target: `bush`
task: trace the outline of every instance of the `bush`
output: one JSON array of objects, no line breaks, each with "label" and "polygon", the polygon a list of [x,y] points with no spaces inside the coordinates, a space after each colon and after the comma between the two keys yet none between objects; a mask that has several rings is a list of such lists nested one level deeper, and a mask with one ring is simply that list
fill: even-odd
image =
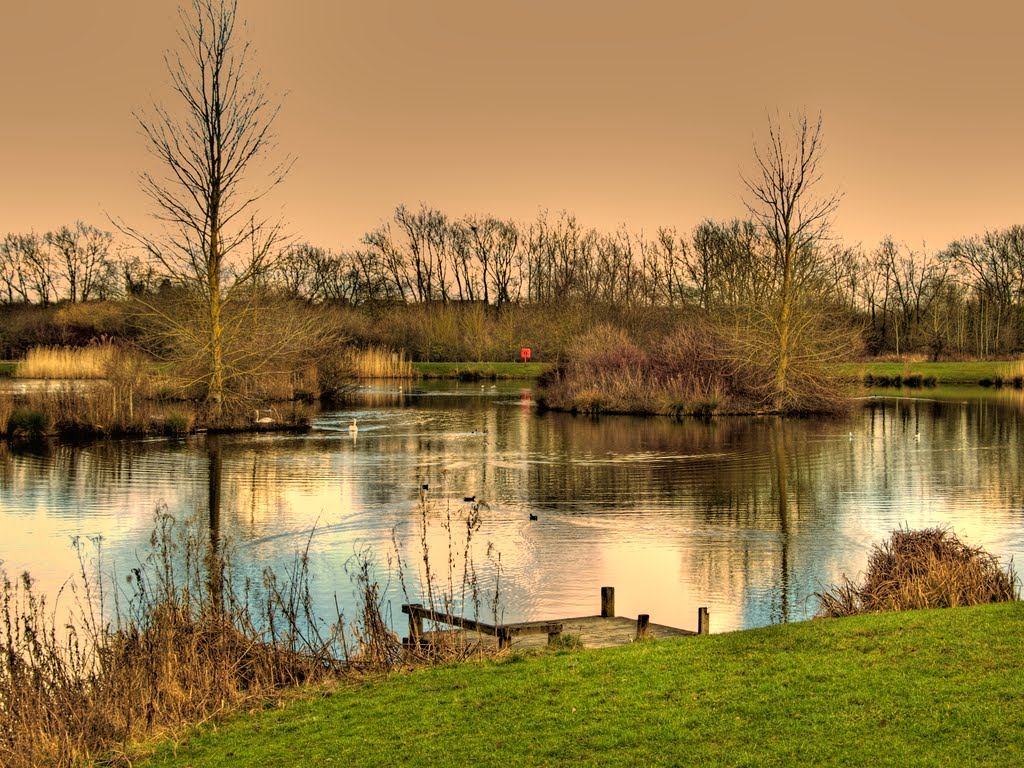
[{"label": "bush", "polygon": [[947,528],[931,528],[920,530],[894,530],[889,539],[873,547],[863,583],[858,584],[845,577],[842,583],[816,595],[820,602],[819,617],[838,617],[867,613],[964,606],[1015,600],[1019,598],[1019,584],[1011,563],[1003,568],[996,558],[981,548],[967,545]]},{"label": "bush", "polygon": [[194,426],[195,419],[193,414],[181,411],[169,412],[163,423],[163,433],[170,436],[178,436],[187,434],[191,432]]},{"label": "bush", "polygon": [[44,435],[48,431],[50,424],[49,418],[45,411],[25,406],[14,408],[7,419],[6,433],[10,436],[37,437]]},{"label": "bush", "polygon": [[589,413],[609,412],[656,413],[679,418],[688,415],[707,417],[719,412],[750,412],[758,410],[765,396],[757,381],[764,378],[746,368],[732,351],[732,341],[717,325],[703,318],[691,317],[681,321],[664,336],[653,342],[649,337],[641,344],[622,328],[608,323],[600,324],[581,336],[569,349],[568,360],[560,370],[540,383],[548,406],[564,410]]}]

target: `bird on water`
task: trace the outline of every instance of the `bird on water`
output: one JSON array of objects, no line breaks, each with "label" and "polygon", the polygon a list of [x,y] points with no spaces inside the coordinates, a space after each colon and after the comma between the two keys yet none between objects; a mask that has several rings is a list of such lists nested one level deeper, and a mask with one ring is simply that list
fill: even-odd
[{"label": "bird on water", "polygon": [[347,428],[349,432],[357,432],[358,430],[357,418],[355,416],[351,423]]},{"label": "bird on water", "polygon": [[538,520],[538,516],[534,514],[530,513],[529,516],[529,520],[534,521]]}]

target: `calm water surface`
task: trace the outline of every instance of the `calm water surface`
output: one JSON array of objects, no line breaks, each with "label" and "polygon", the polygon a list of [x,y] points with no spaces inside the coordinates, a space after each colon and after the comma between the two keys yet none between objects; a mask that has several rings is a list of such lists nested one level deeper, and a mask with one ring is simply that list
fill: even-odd
[{"label": "calm water surface", "polygon": [[[1024,405],[1018,397],[945,399],[909,398],[865,399],[847,419],[720,418],[709,423],[626,417],[589,418],[536,411],[528,388],[513,384],[443,384],[400,392],[396,384],[368,388],[362,406],[320,414],[308,435],[272,434],[15,446],[0,443],[0,557],[9,576],[27,569],[51,596],[77,569],[72,537],[99,537],[103,571],[122,575],[144,554],[158,503],[180,517],[196,514],[234,543],[239,569],[256,576],[266,564],[283,570],[308,543],[318,605],[329,615],[336,595],[347,614],[353,610],[352,585],[343,567],[357,549],[375,553],[382,581],[398,546],[414,594],[422,531],[421,486],[427,484],[426,539],[442,572],[449,557],[446,519],[457,532],[472,509],[465,496],[482,502],[472,552],[484,586],[493,586],[495,554],[500,554],[504,620],[553,618],[598,612],[600,586],[615,585],[619,615],[651,614],[653,621],[692,628],[698,605],[710,606],[713,632],[805,619],[817,608],[812,594],[824,585],[863,570],[869,546],[900,526],[950,525],[958,534],[1006,559],[1024,554]],[[401,590],[391,589],[395,625],[401,626]],[[360,420],[357,435],[345,429],[355,416]]]}]

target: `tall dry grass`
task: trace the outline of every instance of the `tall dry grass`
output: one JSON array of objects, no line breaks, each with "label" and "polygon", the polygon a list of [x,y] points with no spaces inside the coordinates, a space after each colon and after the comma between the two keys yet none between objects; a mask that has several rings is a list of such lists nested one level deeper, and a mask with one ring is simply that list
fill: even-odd
[{"label": "tall dry grass", "polygon": [[195,423],[195,416],[180,405],[168,405],[145,398],[137,388],[113,382],[103,382],[87,388],[65,383],[54,389],[37,391],[22,395],[0,394],[0,432],[12,437],[26,436],[33,437],[51,434],[86,436],[102,436],[136,434],[180,434],[190,431]]},{"label": "tall dry grass", "polygon": [[68,381],[25,394],[0,396],[0,430],[9,435],[25,432],[24,425],[33,425],[35,431],[99,434],[143,433],[163,430],[159,410],[148,402],[161,385],[147,358],[136,352],[109,343],[76,349],[58,348],[38,348],[30,351],[25,361],[18,365],[17,375],[30,378],[71,379],[93,379],[87,386]]},{"label": "tall dry grass", "polygon": [[1003,567],[996,558],[980,547],[967,545],[947,528],[931,528],[920,530],[894,530],[889,539],[873,547],[863,581],[858,583],[847,578],[816,596],[820,604],[819,617],[837,617],[876,612],[966,606],[1019,599],[1020,586],[1012,564]]},{"label": "tall dry grass", "polygon": [[[453,508],[449,500],[442,506],[429,503],[428,493],[421,493],[419,509],[419,542],[414,551],[421,556],[413,563],[401,555],[403,549],[397,540],[393,540],[394,564],[398,582],[406,603],[421,603],[430,609],[498,626],[503,621],[501,578],[503,571],[500,553],[488,542],[482,555],[482,562],[478,562],[475,542],[481,529],[482,515],[488,509],[485,502],[475,500],[464,507]],[[492,637],[488,640],[480,631],[452,630],[448,625],[427,620],[425,641],[418,646],[406,646],[407,655],[420,663],[463,659],[495,648]],[[435,519],[443,535],[446,557],[439,562],[429,543]],[[409,589],[414,583],[418,589],[415,595]]]},{"label": "tall dry grass", "polygon": [[110,344],[98,344],[80,348],[58,347],[37,347],[28,351],[24,360],[19,362],[13,376],[23,378],[48,379],[104,379],[117,352],[116,348]]},{"label": "tall dry grass", "polygon": [[1000,367],[999,373],[996,377],[994,383],[998,386],[1011,386],[1017,389],[1024,388],[1024,360],[1018,360],[1006,364]]},{"label": "tall dry grass", "polygon": [[414,375],[412,363],[406,357],[404,350],[395,351],[388,348],[376,347],[371,346],[364,349],[356,348],[350,348],[346,353],[346,359],[353,376],[360,379],[375,378],[412,378]]},{"label": "tall dry grass", "polygon": [[[29,574],[13,579],[0,569],[0,764],[11,767],[84,765],[101,758],[108,765],[130,765],[133,743],[275,698],[289,687],[461,658],[481,650],[463,640],[407,649],[386,622],[390,580],[380,583],[374,558],[366,551],[356,554],[347,567],[361,601],[351,624],[340,612],[332,619],[314,613],[307,544],[283,575],[266,568],[259,583],[237,575],[230,552],[197,518],[183,523],[158,508],[148,556],[127,575],[127,590],[117,581],[93,576],[80,546],[81,571],[57,597],[58,607],[36,592]],[[438,513],[423,499],[420,568],[425,569],[424,594],[417,594],[395,544],[402,593],[441,611],[483,600],[472,554],[472,533],[478,526],[478,510],[447,510],[441,523],[449,533],[448,564],[434,571],[427,533]],[[463,523],[468,527],[465,539],[457,534]],[[497,615],[498,588],[491,597]]]}]

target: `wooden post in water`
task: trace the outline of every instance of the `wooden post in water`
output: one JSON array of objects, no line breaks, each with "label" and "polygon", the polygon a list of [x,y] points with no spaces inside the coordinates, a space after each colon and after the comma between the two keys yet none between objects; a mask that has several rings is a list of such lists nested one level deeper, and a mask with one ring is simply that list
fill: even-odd
[{"label": "wooden post in water", "polygon": [[410,646],[415,647],[419,647],[422,642],[423,630],[423,615],[414,609],[422,609],[422,604],[409,604],[409,632],[408,641]]},{"label": "wooden post in water", "polygon": [[637,623],[636,639],[640,640],[646,637],[649,625],[649,614],[642,614],[638,616]]},{"label": "wooden post in water", "polygon": [[698,613],[697,634],[700,635],[709,634],[709,611],[708,607],[698,607]]},{"label": "wooden post in water", "polygon": [[615,617],[614,587],[608,586],[601,587],[601,618]]}]

